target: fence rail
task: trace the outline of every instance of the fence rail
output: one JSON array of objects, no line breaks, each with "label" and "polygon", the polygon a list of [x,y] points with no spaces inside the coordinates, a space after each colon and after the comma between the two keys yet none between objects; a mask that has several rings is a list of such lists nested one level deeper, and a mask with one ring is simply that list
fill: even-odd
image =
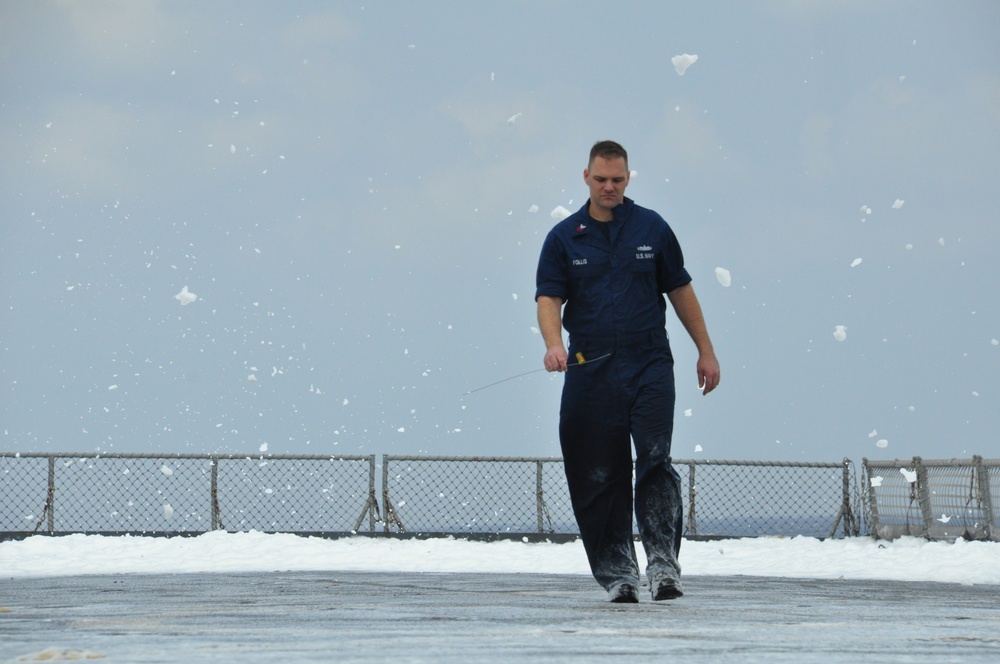
[{"label": "fence rail", "polygon": [[[354,533],[378,535],[460,535],[477,538],[524,537],[567,539],[578,535],[560,457],[463,457],[382,455],[380,477],[376,455],[342,456],[305,455],[80,454],[0,453],[0,540],[39,534],[85,533],[151,535],[199,534],[213,530],[283,532],[333,537]],[[1000,486],[1000,461],[976,457],[971,460],[864,461],[860,491],[851,460],[826,463],[675,459],[673,463],[682,478],[686,537],[694,539],[764,536],[846,537],[867,534],[883,538],[912,535],[930,538],[999,539],[1000,499],[991,499],[990,485]]]}]

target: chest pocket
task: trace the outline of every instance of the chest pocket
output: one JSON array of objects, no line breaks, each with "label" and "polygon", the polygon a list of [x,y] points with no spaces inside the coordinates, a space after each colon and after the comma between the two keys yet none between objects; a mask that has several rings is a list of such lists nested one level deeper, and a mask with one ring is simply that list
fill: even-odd
[{"label": "chest pocket", "polygon": [[646,251],[640,248],[633,251],[629,258],[628,262],[632,271],[637,272],[654,272],[656,269],[656,253],[651,250]]}]

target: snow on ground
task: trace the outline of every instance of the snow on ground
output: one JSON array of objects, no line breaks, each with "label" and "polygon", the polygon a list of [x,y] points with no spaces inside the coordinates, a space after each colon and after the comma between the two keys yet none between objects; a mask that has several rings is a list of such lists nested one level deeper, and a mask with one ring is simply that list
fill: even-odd
[{"label": "snow on ground", "polygon": [[[290,534],[230,533],[218,531],[193,537],[113,537],[93,535],[43,536],[0,543],[0,578],[47,577],[101,574],[304,571],[344,571],[590,574],[581,542],[533,543],[518,541],[478,542],[451,538],[418,540],[360,536],[338,539],[303,537]],[[865,537],[839,540],[797,537],[684,542],[680,561],[685,575],[736,575],[805,578],[883,579],[906,581],[953,582],[967,584],[1000,584],[1000,542],[931,542],[913,537],[884,542]],[[640,566],[646,565],[640,548]]]}]

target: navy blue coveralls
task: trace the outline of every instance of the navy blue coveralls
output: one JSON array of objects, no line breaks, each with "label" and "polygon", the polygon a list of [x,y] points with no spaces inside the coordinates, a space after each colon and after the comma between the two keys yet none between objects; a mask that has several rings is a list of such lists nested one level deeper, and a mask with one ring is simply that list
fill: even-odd
[{"label": "navy blue coveralls", "polygon": [[[665,327],[666,293],[691,282],[679,244],[668,224],[660,215],[627,199],[613,210],[615,220],[601,223],[588,216],[588,204],[556,225],[545,239],[538,264],[536,296],[555,296],[565,301],[562,322],[569,335],[569,365],[573,365],[581,352],[585,362],[566,371],[562,394],[559,431],[566,476],[573,509],[594,577],[606,590],[625,580],[637,584],[639,575],[632,532],[632,442],[636,451],[634,509],[650,577],[671,570],[679,576],[678,557],[682,533],[682,504],[679,476],[672,466],[670,456],[675,396],[673,360]],[[588,362],[609,353],[607,358]]]}]

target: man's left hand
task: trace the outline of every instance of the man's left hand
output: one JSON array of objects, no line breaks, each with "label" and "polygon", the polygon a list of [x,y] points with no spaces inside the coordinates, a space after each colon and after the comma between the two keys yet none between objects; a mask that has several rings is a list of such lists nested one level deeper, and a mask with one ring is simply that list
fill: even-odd
[{"label": "man's left hand", "polygon": [[697,364],[698,382],[699,389],[702,389],[703,395],[707,395],[717,387],[720,381],[720,366],[718,361],[714,355],[707,356],[701,355]]}]

